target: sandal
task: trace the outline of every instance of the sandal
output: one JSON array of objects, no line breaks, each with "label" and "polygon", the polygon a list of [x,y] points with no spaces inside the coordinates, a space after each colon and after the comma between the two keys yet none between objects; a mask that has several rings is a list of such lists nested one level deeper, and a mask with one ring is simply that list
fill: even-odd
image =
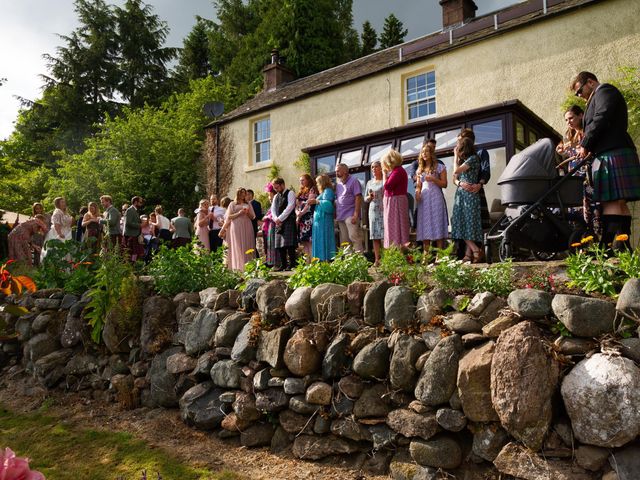
[{"label": "sandal", "polygon": [[484,261],[484,255],[482,251],[483,250],[476,250],[478,251],[473,252],[473,258],[472,263],[476,264]]},{"label": "sandal", "polygon": [[473,259],[467,255],[466,255],[462,258],[462,262],[464,263],[468,262],[472,262]]}]

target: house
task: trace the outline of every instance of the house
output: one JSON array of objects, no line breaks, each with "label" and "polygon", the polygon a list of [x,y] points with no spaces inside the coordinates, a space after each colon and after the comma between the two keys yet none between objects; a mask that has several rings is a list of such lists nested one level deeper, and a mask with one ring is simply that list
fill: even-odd
[{"label": "house", "polygon": [[[208,189],[225,193],[234,192],[240,186],[262,191],[270,171],[275,165],[289,185],[296,185],[300,169],[294,164],[304,151],[310,156],[312,172],[333,171],[336,162],[345,162],[362,181],[367,179],[370,161],[380,157],[391,147],[401,150],[407,166],[414,160],[424,138],[435,137],[438,142],[438,155],[449,166],[456,135],[462,127],[474,128],[479,145],[491,151],[492,177],[487,188],[488,202],[499,197],[498,178],[508,159],[516,152],[543,136],[559,139],[564,127],[561,105],[567,96],[569,80],[580,70],[591,70],[604,80],[617,77],[619,67],[640,65],[640,30],[636,27],[640,12],[640,2],[627,0],[529,0],[481,17],[475,17],[476,4],[472,0],[440,0],[443,16],[443,30],[295,81],[274,51],[271,63],[265,67],[264,90],[246,103],[224,115],[207,127],[205,154],[209,167]],[[454,190],[450,184],[446,194],[451,206]]]}]

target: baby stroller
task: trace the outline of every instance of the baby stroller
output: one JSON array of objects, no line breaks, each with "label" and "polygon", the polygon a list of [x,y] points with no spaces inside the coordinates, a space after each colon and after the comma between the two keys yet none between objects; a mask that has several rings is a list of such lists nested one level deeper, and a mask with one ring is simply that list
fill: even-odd
[{"label": "baby stroller", "polygon": [[564,176],[560,176],[556,164],[555,145],[551,139],[541,139],[512,157],[497,183],[501,188],[501,203],[506,206],[505,213],[490,229],[485,235],[484,244],[487,261],[491,262],[493,251],[493,244],[499,244],[498,255],[501,262],[523,252],[540,260],[549,260],[559,253],[568,250],[572,244],[580,241],[586,233],[586,225],[582,219],[572,219],[568,214],[568,208],[582,206],[584,177],[574,175],[589,159],[582,159],[576,167]]}]

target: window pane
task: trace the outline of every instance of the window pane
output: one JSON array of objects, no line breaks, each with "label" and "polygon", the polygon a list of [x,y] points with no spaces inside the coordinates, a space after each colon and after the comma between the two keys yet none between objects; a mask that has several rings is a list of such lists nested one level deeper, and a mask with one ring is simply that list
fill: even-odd
[{"label": "window pane", "polygon": [[407,115],[409,120],[421,118],[436,114],[436,97],[435,72],[431,71],[426,73],[421,74],[414,77],[407,78],[406,82],[406,93]]},{"label": "window pane", "polygon": [[499,141],[503,141],[503,124],[502,120],[495,120],[478,124],[472,126],[476,139],[476,144],[480,144]]},{"label": "window pane", "polygon": [[362,149],[361,149],[349,152],[341,153],[340,163],[345,163],[348,167],[360,166],[362,161]]},{"label": "window pane", "polygon": [[442,132],[435,133],[436,146],[436,150],[446,149],[451,148],[456,145],[458,135],[459,135],[461,131],[460,128],[455,129]]},{"label": "window pane", "polygon": [[316,171],[317,175],[325,173],[333,173],[335,169],[336,159],[336,155],[329,155],[321,157],[316,159]]},{"label": "window pane", "polygon": [[536,142],[538,138],[537,134],[533,131],[531,129],[529,132],[529,143],[532,144]]},{"label": "window pane", "polygon": [[516,140],[521,143],[525,144],[525,139],[524,126],[523,124],[517,121],[516,122]]},{"label": "window pane", "polygon": [[381,161],[382,157],[388,153],[392,149],[392,145],[390,142],[389,144],[374,146],[370,148],[368,163],[370,164],[376,161]]},{"label": "window pane", "polygon": [[401,143],[400,152],[403,157],[415,155],[419,153],[421,148],[424,141],[424,135],[420,136],[409,139],[403,140]]}]

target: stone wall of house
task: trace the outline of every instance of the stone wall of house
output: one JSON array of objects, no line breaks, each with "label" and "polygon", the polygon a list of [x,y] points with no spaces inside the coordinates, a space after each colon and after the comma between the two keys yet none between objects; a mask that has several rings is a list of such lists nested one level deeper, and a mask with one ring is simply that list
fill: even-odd
[{"label": "stone wall of house", "polygon": [[640,479],[640,368],[640,339],[615,336],[620,323],[640,320],[640,279],[631,279],[616,301],[526,289],[513,291],[506,299],[487,293],[452,298],[438,287],[416,300],[410,290],[383,281],[290,290],[284,281],[250,280],[243,291],[208,289],[198,293],[182,293],[171,299],[151,295],[144,300],[141,325],[123,325],[116,313],[106,317],[103,347],[91,343],[85,319],[87,299],[47,289],[19,299],[6,297],[3,303],[19,303],[30,310],[21,317],[2,316],[18,332],[18,338],[0,343],[0,367],[4,375],[24,369],[49,389],[87,390],[95,399],[120,402],[127,409],[141,406],[179,409],[182,420],[196,429],[216,432],[220,438],[238,437],[241,446],[265,447],[277,452],[290,449],[296,457],[313,461],[339,455],[362,455],[365,470],[378,473],[388,472],[393,479],[436,479],[447,473],[460,478],[484,478],[493,471],[525,479]]}]

